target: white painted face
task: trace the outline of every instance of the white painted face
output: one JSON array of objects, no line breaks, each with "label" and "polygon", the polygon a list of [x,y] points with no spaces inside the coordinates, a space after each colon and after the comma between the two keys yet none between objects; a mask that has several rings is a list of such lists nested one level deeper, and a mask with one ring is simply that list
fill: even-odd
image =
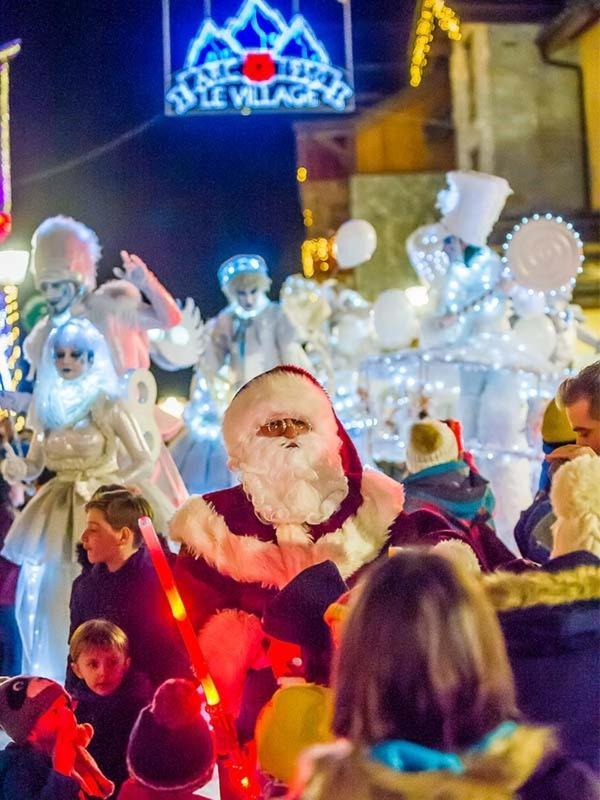
[{"label": "white painted face", "polygon": [[247,312],[255,311],[263,301],[264,296],[264,292],[257,287],[241,287],[234,290],[235,299],[240,308]]},{"label": "white painted face", "polygon": [[76,347],[58,345],[54,351],[54,361],[58,372],[63,379],[68,380],[74,380],[84,374],[88,366],[89,362],[88,352]]},{"label": "white painted face", "polygon": [[48,305],[50,316],[58,316],[68,310],[73,303],[77,296],[78,292],[76,283],[70,280],[60,280],[56,281],[43,281],[40,286],[41,291],[46,299]]}]

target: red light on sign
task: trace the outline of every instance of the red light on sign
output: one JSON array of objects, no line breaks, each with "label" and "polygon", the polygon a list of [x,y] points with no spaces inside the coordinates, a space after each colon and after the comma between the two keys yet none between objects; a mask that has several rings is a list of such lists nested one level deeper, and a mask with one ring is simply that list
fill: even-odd
[{"label": "red light on sign", "polygon": [[254,82],[263,82],[271,79],[276,73],[276,66],[272,56],[268,53],[251,53],[246,56],[242,68],[242,72],[245,77]]},{"label": "red light on sign", "polygon": [[12,220],[11,215],[7,212],[0,212],[0,242],[7,238],[10,234],[12,229]]}]

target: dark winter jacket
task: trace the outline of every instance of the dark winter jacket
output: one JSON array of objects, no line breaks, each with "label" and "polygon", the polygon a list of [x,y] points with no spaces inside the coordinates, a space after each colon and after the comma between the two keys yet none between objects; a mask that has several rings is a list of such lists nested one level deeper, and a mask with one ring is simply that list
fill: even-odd
[{"label": "dark winter jacket", "polygon": [[553,753],[551,733],[545,729],[518,726],[514,732],[488,749],[457,754],[463,762],[459,768],[442,767],[443,759],[455,761],[454,754],[440,753],[440,766],[420,771],[403,771],[378,761],[367,751],[360,751],[346,741],[319,748],[300,770],[302,785],[290,795],[295,800],[331,800],[339,798],[345,800],[514,800],[598,800],[598,783],[588,768]]},{"label": "dark winter jacket", "polygon": [[590,553],[576,552],[549,560],[542,569],[515,575],[499,573],[486,577],[483,581],[489,596],[498,611],[516,681],[520,709],[530,720],[557,725],[564,751],[570,756],[584,761],[596,770],[600,770],[600,560]]},{"label": "dark winter jacket", "polygon": [[543,565],[549,559],[552,541],[551,527],[556,518],[553,512],[549,495],[547,491],[539,490],[532,504],[521,513],[514,531],[515,540],[523,557]]},{"label": "dark winter jacket", "polygon": [[[88,572],[81,575],[74,581],[71,595],[70,608],[71,621],[70,636],[79,625],[88,620],[100,618],[107,619],[122,628],[128,636],[133,669],[146,674],[154,687],[171,677],[189,677],[189,662],[167,602],[146,548],[141,546],[118,571],[110,573],[104,564],[97,564]],[[66,684],[69,691],[75,685],[75,678],[69,669]]]},{"label": "dark winter jacket", "polygon": [[405,511],[410,513],[428,504],[438,507],[441,512],[461,520],[470,521],[480,518],[490,520],[495,506],[495,501],[488,481],[475,471],[463,460],[456,460],[426,468],[408,476],[403,482],[405,493]]},{"label": "dark winter jacket", "polygon": [[108,696],[101,696],[89,689],[81,680],[71,694],[77,702],[75,714],[79,723],[91,723],[94,729],[94,735],[87,748],[106,777],[115,783],[115,797],[121,785],[127,778],[126,753],[130,733],[141,709],[149,703],[152,697],[152,687],[147,677],[143,674],[130,669],[117,690]]},{"label": "dark winter jacket", "polygon": [[45,754],[29,745],[18,745],[11,742],[0,754],[0,800],[81,800],[80,785],[76,780],[56,772],[52,767],[51,759]]}]

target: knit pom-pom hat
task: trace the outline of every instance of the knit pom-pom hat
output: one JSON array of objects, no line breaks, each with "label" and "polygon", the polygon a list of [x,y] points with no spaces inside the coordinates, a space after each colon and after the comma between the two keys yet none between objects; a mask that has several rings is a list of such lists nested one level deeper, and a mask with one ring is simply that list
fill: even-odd
[{"label": "knit pom-pom hat", "polygon": [[18,676],[3,681],[0,685],[0,726],[16,744],[23,744],[33,729],[39,717],[46,713],[55,701],[60,697],[70,698],[61,685],[50,679],[28,676]]},{"label": "knit pom-pom hat", "polygon": [[207,723],[201,714],[201,699],[193,683],[182,679],[170,679],[159,686],[150,705],[141,711],[130,736],[127,754],[127,763],[130,774],[137,782],[151,789],[191,790],[203,786],[211,777],[215,761],[213,739]]},{"label": "knit pom-pom hat", "polygon": [[600,456],[590,455],[582,455],[561,466],[553,478],[550,496],[553,510],[557,518],[552,528],[554,542],[552,552],[553,557],[579,550],[586,550],[600,557]]},{"label": "knit pom-pom hat", "polygon": [[554,399],[548,403],[544,413],[541,430],[543,441],[548,444],[558,444],[573,443],[576,439],[576,435],[571,426],[564,410],[558,407]]},{"label": "knit pom-pom hat", "polygon": [[416,473],[427,468],[458,459],[459,453],[457,439],[448,425],[438,420],[428,419],[413,424],[410,429],[406,455],[406,463],[409,473]]}]

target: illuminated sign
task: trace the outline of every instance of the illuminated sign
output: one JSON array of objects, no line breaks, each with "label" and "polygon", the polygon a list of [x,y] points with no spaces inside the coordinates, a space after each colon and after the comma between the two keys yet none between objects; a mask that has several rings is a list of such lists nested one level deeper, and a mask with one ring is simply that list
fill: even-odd
[{"label": "illuminated sign", "polygon": [[[174,117],[206,113],[295,112],[348,112],[354,109],[349,1],[323,4],[322,0],[303,0],[302,14],[291,9],[288,17],[262,0],[243,0],[241,7],[228,7],[232,0],[214,0],[222,15],[222,26],[209,13],[199,22],[193,15],[197,3],[181,0],[163,0],[165,68],[165,113]],[[305,15],[311,7],[315,13],[315,29]]]}]

